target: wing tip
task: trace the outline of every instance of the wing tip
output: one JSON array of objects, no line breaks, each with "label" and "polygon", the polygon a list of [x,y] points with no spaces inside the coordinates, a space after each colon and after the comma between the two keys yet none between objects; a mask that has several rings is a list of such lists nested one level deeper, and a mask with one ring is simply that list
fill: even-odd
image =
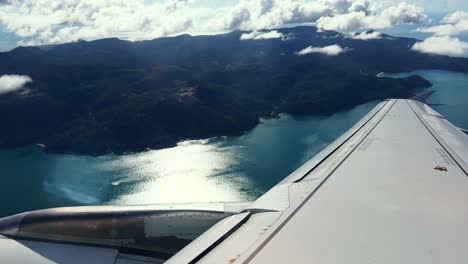
[{"label": "wing tip", "polygon": [[425,92],[417,95],[409,99],[414,100],[424,103],[425,103],[427,99],[435,93],[434,89],[429,91]]}]

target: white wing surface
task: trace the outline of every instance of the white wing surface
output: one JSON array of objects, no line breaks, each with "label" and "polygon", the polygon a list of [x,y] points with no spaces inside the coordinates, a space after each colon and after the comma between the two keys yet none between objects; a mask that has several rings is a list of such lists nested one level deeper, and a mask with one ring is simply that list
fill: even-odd
[{"label": "white wing surface", "polygon": [[[468,136],[427,105],[414,100],[387,100],[379,105],[339,139],[244,210],[250,215],[232,230],[222,230],[227,234],[202,250],[196,246],[214,233],[222,232],[215,228],[208,231],[170,259],[168,263],[186,263],[190,262],[211,263],[409,263],[468,263],[468,205]],[[233,216],[222,221],[233,221]]]}]

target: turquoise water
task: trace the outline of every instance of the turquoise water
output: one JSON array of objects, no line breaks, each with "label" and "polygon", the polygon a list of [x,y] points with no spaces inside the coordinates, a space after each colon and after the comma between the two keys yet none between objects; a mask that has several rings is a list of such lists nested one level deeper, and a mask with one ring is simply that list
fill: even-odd
[{"label": "turquoise water", "polygon": [[[0,216],[31,210],[50,207],[78,205],[123,204],[144,204],[174,202],[243,201],[255,199],[339,136],[375,106],[378,102],[372,102],[329,116],[295,118],[284,114],[280,118],[264,120],[253,130],[240,137],[206,139],[181,142],[176,147],[127,155],[112,155],[97,157],[69,155],[53,155],[45,154],[33,147],[0,151],[0,178],[2,182],[2,190],[0,194]],[[468,118],[464,116],[468,109],[468,75],[448,72],[432,71],[416,72],[434,83],[433,89],[438,92],[429,101],[438,104],[434,108],[460,127],[468,127]],[[403,75],[391,75],[397,77]]]}]

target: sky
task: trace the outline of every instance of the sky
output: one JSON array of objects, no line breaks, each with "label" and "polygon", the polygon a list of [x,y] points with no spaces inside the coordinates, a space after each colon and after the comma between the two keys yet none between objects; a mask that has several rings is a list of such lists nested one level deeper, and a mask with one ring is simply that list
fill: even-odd
[{"label": "sky", "polygon": [[325,0],[147,0],[0,0],[0,51],[7,51],[19,46],[39,45],[71,42],[79,39],[90,40],[112,37],[135,41],[188,33],[193,35],[202,34],[214,34],[239,29],[253,31],[293,24],[312,24],[324,30],[334,30],[344,33],[360,32],[369,29],[374,29],[380,32],[409,36],[415,36],[426,40],[413,48],[418,51],[457,56],[461,54],[468,54],[468,0]]}]

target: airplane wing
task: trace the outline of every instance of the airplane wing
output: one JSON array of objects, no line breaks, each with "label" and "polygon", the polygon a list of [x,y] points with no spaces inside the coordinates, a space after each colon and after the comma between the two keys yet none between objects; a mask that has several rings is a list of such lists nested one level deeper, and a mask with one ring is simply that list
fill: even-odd
[{"label": "airplane wing", "polygon": [[225,219],[214,226],[170,259],[167,263],[402,263],[468,263],[468,207],[466,203],[468,199],[468,137],[427,105],[415,100],[387,100],[379,105],[347,132],[310,161],[305,164],[252,204],[241,213]]},{"label": "airplane wing", "polygon": [[[425,96],[413,100],[392,99],[382,102],[338,139],[254,202],[250,204],[231,205],[230,210],[221,208],[202,211],[209,220],[192,221],[186,217],[194,214],[199,218],[200,210],[180,207],[177,212],[167,209],[146,214],[136,214],[141,220],[136,231],[127,231],[131,234],[136,232],[145,239],[128,247],[130,238],[123,235],[121,240],[103,233],[99,242],[91,229],[89,239],[77,238],[81,232],[60,236],[50,236],[47,223],[64,214],[60,212],[50,218],[51,213],[45,210],[0,220],[0,231],[5,237],[0,239],[0,257],[27,249],[47,257],[45,248],[53,242],[60,246],[76,246],[86,254],[93,254],[94,250],[109,250],[113,252],[100,252],[112,263],[142,263],[137,261],[157,262],[167,260],[154,254],[145,260],[137,259],[148,252],[171,253],[167,240],[148,249],[147,238],[154,242],[169,237],[181,238],[177,230],[183,227],[189,241],[166,263],[466,263],[468,259],[468,207],[465,203],[468,199],[468,136],[427,105],[419,101]],[[173,227],[167,232],[167,220],[161,215],[179,213],[183,221],[171,221]],[[30,237],[41,241],[42,252],[28,245]],[[95,214],[83,214],[81,220],[90,215],[97,221],[101,217]],[[10,250],[11,243],[21,243],[16,250]],[[64,224],[60,232],[65,232],[72,223]],[[110,231],[119,230],[117,225],[108,225]],[[113,222],[128,223],[119,218],[114,218]],[[105,230],[98,224],[97,230]],[[89,252],[81,248],[92,248]]]}]

